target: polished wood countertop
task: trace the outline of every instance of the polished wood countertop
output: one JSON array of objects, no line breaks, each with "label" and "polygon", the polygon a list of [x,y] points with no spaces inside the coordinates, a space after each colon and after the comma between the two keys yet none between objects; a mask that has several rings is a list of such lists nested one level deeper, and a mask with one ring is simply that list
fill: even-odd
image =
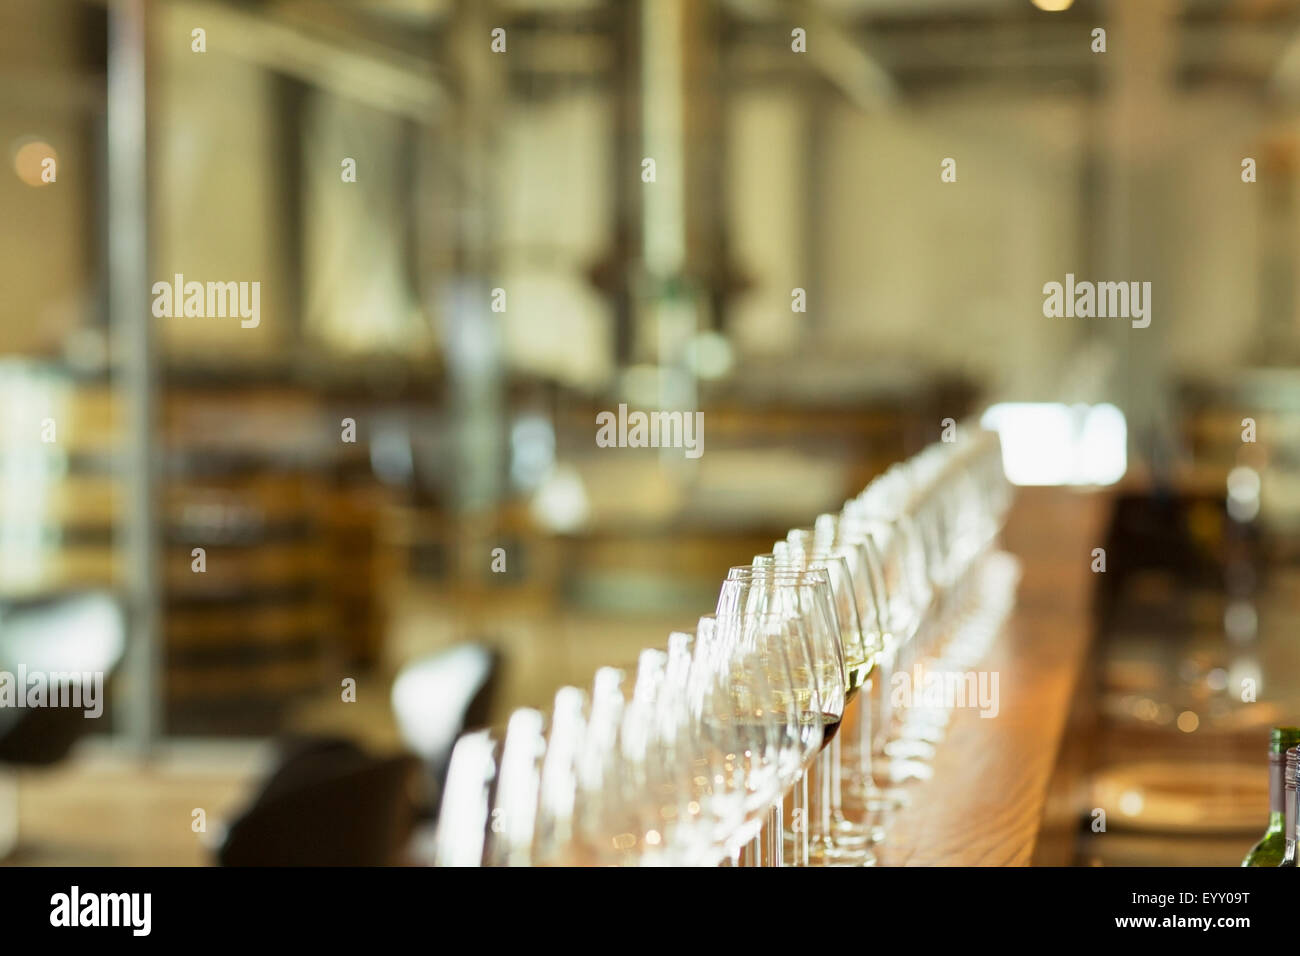
[{"label": "polished wood countertop", "polygon": [[1093,548],[1103,547],[1112,498],[1107,492],[1049,488],[1021,488],[1003,536],[1003,548],[1020,559],[1022,576],[1012,614],[977,669],[998,673],[999,713],[983,718],[975,708],[954,711],[928,781],[909,784],[910,804],[894,814],[886,841],[876,852],[882,865],[933,866],[1067,865],[1073,861],[1075,836],[1086,786],[1084,761],[1073,756],[1087,736],[1088,706],[1093,696],[1089,675],[1093,629],[1091,601],[1097,578],[1091,569]]}]

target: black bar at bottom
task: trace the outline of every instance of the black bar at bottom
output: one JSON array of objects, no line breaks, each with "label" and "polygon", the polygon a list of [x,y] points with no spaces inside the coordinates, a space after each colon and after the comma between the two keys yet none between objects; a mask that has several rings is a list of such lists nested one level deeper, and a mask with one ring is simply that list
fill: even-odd
[{"label": "black bar at bottom", "polygon": [[[523,933],[534,945],[549,936],[569,945],[616,946],[636,941],[643,933],[681,935],[682,945],[708,945],[700,934],[719,934],[715,942],[767,939],[767,933],[818,934],[829,920],[839,945],[853,945],[846,935],[859,934],[872,947],[894,937],[992,944],[1051,932],[1043,941],[1108,939],[1185,940],[1190,933],[1226,946],[1248,934],[1284,934],[1294,923],[1295,882],[1288,876],[1260,870],[1224,868],[934,869],[821,870],[593,871],[382,869],[292,869],[0,868],[0,914],[6,943],[69,937],[106,940],[222,943],[283,941],[294,945],[389,939],[414,949],[498,945],[506,933]],[[73,927],[73,886],[78,903]]]}]

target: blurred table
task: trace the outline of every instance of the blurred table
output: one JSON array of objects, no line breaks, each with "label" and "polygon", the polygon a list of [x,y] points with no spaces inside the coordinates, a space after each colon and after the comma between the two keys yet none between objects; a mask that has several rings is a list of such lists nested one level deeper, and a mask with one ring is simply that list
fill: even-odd
[{"label": "blurred table", "polygon": [[[163,745],[154,761],[145,762],[121,748],[94,740],[77,749],[72,759],[48,768],[24,768],[19,775],[19,841],[14,853],[1,865],[32,866],[209,866],[213,859],[212,843],[220,837],[220,826],[242,807],[268,766],[271,755],[266,745],[239,741]],[[194,809],[205,810],[206,832],[194,831]]]}]

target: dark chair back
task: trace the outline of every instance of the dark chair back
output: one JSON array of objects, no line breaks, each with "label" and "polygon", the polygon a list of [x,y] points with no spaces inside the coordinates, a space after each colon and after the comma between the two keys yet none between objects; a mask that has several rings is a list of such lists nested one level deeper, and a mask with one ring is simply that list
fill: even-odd
[{"label": "dark chair back", "polygon": [[412,793],[420,762],[409,756],[375,757],[343,739],[291,740],[282,748],[280,760],[248,808],[228,827],[217,853],[218,861],[222,866],[377,866],[397,863],[413,824],[415,809]]},{"label": "dark chair back", "polygon": [[[57,595],[0,603],[0,669],[12,674],[41,672],[47,683],[47,693],[59,692],[80,700],[79,706],[0,707],[0,763],[46,765],[63,759],[76,741],[101,723],[87,711],[103,712],[109,677],[121,658],[125,644],[125,620],[120,604],[112,597],[99,591]],[[14,693],[27,695],[27,687],[15,686]]]},{"label": "dark chair back", "polygon": [[391,699],[399,730],[406,745],[425,762],[435,790],[440,790],[455,741],[466,730],[487,724],[495,699],[501,668],[500,653],[483,645],[462,644],[415,661],[401,670],[394,682]]}]

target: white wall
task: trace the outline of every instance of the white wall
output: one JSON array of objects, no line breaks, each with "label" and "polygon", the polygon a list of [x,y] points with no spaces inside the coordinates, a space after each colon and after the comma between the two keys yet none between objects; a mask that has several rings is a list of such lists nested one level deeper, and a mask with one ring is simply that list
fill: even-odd
[{"label": "white wall", "polygon": [[[1074,122],[1080,108],[1051,102],[1001,107],[956,102],[871,116],[839,103],[830,109],[821,166],[806,173],[821,179],[821,205],[813,217],[820,260],[814,264],[808,316],[790,313],[790,287],[799,283],[800,212],[790,206],[801,202],[801,113],[786,98],[757,96],[739,110],[738,132],[733,139],[733,185],[753,184],[747,195],[731,197],[732,223],[742,267],[761,284],[737,305],[741,345],[752,353],[780,353],[800,326],[816,328],[823,353],[866,360],[896,359],[920,366],[998,376],[1018,362],[1039,358],[1061,347],[1063,329],[1041,319],[1042,284],[1079,263],[1081,133]],[[946,156],[957,160],[957,182],[940,181],[940,163]],[[745,334],[758,328],[770,333],[765,337]]]}]

